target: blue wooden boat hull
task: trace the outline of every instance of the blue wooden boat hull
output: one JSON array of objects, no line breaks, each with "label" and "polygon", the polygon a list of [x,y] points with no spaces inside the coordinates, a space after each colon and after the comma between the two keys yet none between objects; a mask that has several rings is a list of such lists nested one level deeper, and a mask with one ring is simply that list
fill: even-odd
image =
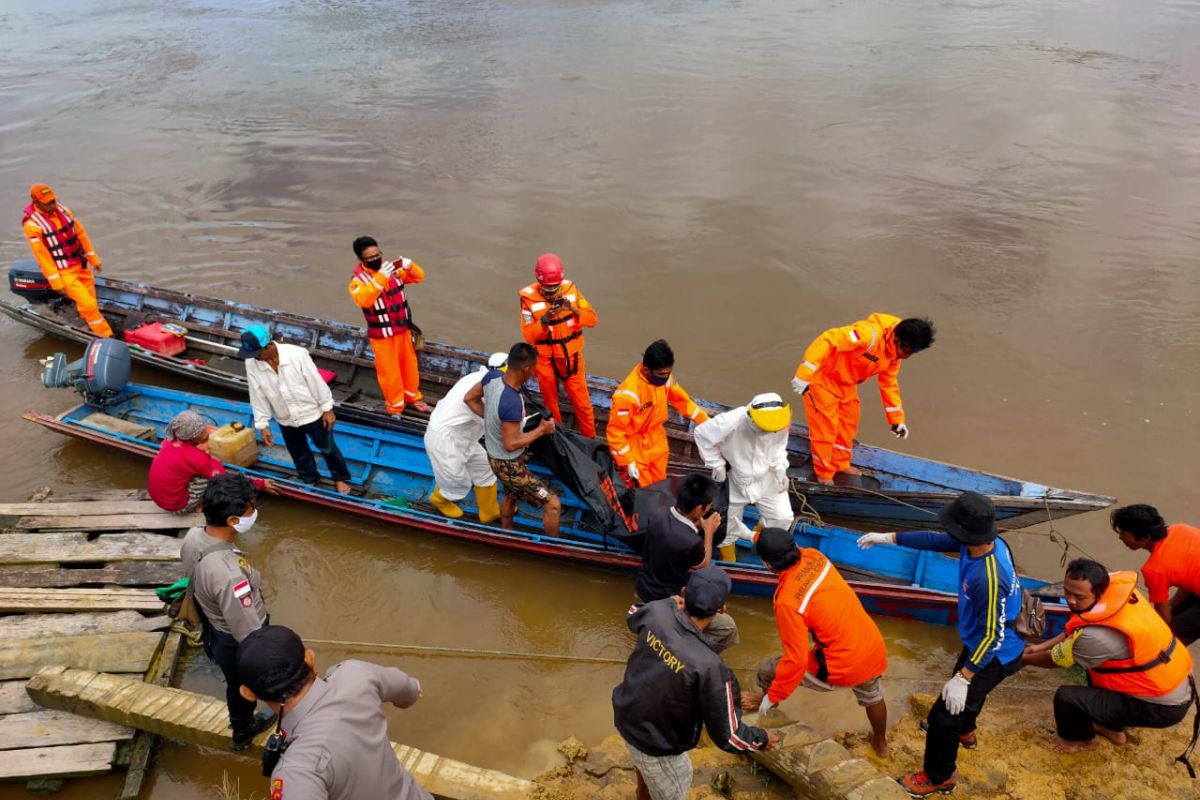
[{"label": "blue wooden boat hull", "polygon": [[[103,312],[119,325],[136,317],[178,322],[189,329],[188,350],[174,358],[132,347],[134,360],[242,393],[246,391],[243,364],[228,357],[245,326],[266,324],[276,338],[308,347],[318,365],[339,373],[332,386],[340,418],[391,429],[420,432],[426,420],[408,415],[398,420],[386,414],[378,392],[371,351],[362,327],[98,276],[96,289]],[[827,487],[805,480],[810,471],[808,432],[803,424],[793,425],[790,446],[794,487],[820,515],[838,519],[870,521],[876,529],[937,526],[936,510],[963,491],[975,491],[992,497],[1001,524],[1009,530],[1106,507],[1114,502],[1113,498],[1004,477],[858,443],[852,463],[868,475],[867,487],[845,486]],[[485,352],[431,342],[420,355],[423,388],[432,398],[442,395],[456,380],[486,362]],[[92,337],[71,307],[55,310],[45,305],[0,300],[0,312],[52,334],[84,343]],[[673,412],[669,428],[675,473],[700,468],[687,424]],[[590,391],[599,429],[603,430],[616,381],[589,375]],[[696,398],[711,413],[720,413],[729,407]],[[569,403],[562,402],[563,412],[570,416]],[[793,504],[800,510],[802,504],[798,496]],[[206,364],[189,363],[202,357]]]},{"label": "blue wooden boat hull", "polygon": [[[546,537],[541,531],[537,512],[520,503],[514,532],[464,519],[450,520],[435,513],[426,501],[434,486],[432,471],[419,434],[339,422],[336,431],[339,445],[351,469],[354,494],[346,497],[326,488],[308,486],[297,482],[290,457],[282,446],[260,449],[260,460],[246,474],[274,479],[289,497],[390,522],[492,545],[628,572],[636,571],[641,561],[622,541],[602,534],[584,503],[563,489],[562,538]],[[871,613],[937,624],[952,624],[956,617],[957,561],[949,556],[894,547],[877,547],[865,552],[856,547],[857,531],[834,526],[797,523],[794,530],[798,545],[819,549],[843,570]],[[29,412],[25,418],[65,434],[148,457],[158,452],[157,440],[147,441],[103,427],[87,419],[97,412],[148,427],[160,437],[167,423],[181,410],[191,408],[219,425],[234,422],[252,425],[252,412],[246,403],[151,386],[131,385],[126,399],[101,409],[83,404],[55,417]],[[732,576],[736,593],[771,597],[776,580],[747,545],[739,543],[736,562],[723,563]],[[1051,600],[1050,627],[1054,633],[1065,623],[1065,607]],[[1045,581],[1022,578],[1031,591],[1046,587]],[[469,501],[462,502],[469,516],[477,512]],[[276,428],[276,441],[283,441]]]}]

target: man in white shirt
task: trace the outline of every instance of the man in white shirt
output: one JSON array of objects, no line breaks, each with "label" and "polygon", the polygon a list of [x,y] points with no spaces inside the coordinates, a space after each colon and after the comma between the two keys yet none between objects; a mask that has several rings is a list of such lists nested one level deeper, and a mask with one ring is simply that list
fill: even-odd
[{"label": "man in white shirt", "polygon": [[269,427],[272,416],[277,421],[300,481],[315,486],[320,480],[310,442],[321,454],[339,493],[348,495],[350,475],[347,465],[335,442],[332,431],[335,421],[332,395],[306,350],[298,346],[273,342],[265,326],[255,325],[243,332],[237,357],[246,361],[246,372],[255,428],[261,432],[263,444],[269,447],[275,444]]}]

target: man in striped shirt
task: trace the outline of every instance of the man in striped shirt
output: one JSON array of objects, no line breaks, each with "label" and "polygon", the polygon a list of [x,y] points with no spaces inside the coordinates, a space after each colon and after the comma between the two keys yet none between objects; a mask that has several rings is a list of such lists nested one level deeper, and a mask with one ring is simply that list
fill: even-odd
[{"label": "man in striped shirt", "polygon": [[974,748],[976,720],[990,691],[1020,669],[1024,643],[1012,626],[1021,608],[1021,589],[1007,544],[996,536],[994,505],[986,496],[967,491],[941,510],[938,515],[947,532],[867,533],[859,539],[859,547],[867,548],[875,544],[890,543],[925,550],[959,553],[958,627],[963,646],[954,668],[954,672],[928,714],[924,770],[901,777],[899,781],[913,798],[953,792],[956,782],[954,778],[959,745]]}]

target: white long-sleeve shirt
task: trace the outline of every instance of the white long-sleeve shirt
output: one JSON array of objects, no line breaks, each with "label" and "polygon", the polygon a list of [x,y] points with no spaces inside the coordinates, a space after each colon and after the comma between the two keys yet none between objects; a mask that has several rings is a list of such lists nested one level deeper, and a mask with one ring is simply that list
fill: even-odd
[{"label": "white long-sleeve shirt", "polygon": [[278,374],[268,363],[252,359],[246,361],[246,371],[255,429],[267,429],[272,417],[282,426],[297,427],[316,421],[325,412],[333,409],[332,393],[321,377],[309,353],[303,347],[276,342],[279,353],[279,369]]},{"label": "white long-sleeve shirt", "polygon": [[785,475],[788,467],[787,449],[789,429],[771,433],[760,432],[748,417],[747,407],[741,406],[715,416],[695,428],[694,437],[698,451],[705,465],[711,469],[729,462],[730,502],[735,503],[754,503],[777,490],[779,476]]}]

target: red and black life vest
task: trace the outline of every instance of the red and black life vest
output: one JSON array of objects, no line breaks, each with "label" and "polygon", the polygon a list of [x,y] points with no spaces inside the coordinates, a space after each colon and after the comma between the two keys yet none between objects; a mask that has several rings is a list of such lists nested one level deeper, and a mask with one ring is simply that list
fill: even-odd
[{"label": "red and black life vest", "polygon": [[[390,338],[410,328],[410,316],[402,281],[394,274],[385,288],[371,307],[362,309],[367,325],[368,338],[379,339]],[[374,281],[378,283],[379,275],[360,264],[355,269],[355,277],[366,283]]]},{"label": "red and black life vest", "polygon": [[84,265],[84,253],[76,232],[74,220],[65,206],[58,205],[55,213],[47,215],[31,203],[25,207],[23,221],[32,220],[41,231],[44,243],[59,270]]}]

